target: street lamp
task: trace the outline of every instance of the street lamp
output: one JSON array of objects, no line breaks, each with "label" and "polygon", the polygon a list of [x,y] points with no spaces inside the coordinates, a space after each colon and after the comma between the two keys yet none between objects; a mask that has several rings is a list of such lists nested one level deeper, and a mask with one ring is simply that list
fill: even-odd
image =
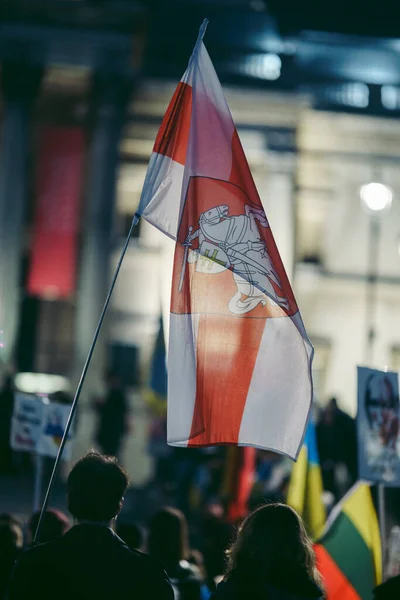
[{"label": "street lamp", "polygon": [[[370,225],[369,228],[368,251],[368,269],[366,303],[366,330],[367,332],[365,350],[365,361],[368,366],[372,366],[374,344],[376,336],[376,318],[378,282],[378,272],[379,268],[378,257],[381,235],[381,218],[383,214],[389,212],[392,204],[393,194],[392,190],[387,186],[381,183],[375,182],[371,182],[361,186],[359,193],[362,207],[369,216]],[[384,485],[378,484],[379,523],[381,535],[383,556],[385,556],[386,550],[385,491]]]},{"label": "street lamp", "polygon": [[360,198],[363,209],[370,214],[374,215],[378,215],[389,211],[391,207],[393,196],[392,190],[387,186],[381,183],[375,182],[371,182],[360,187]]},{"label": "street lamp", "polygon": [[381,216],[389,212],[392,204],[393,196],[392,190],[387,186],[378,182],[371,182],[361,186],[359,192],[362,209],[369,215],[368,262],[368,267],[366,307],[366,317],[367,333],[365,349],[365,361],[370,367],[373,360],[373,351],[376,334],[375,328],[377,301],[378,256],[381,236]]}]

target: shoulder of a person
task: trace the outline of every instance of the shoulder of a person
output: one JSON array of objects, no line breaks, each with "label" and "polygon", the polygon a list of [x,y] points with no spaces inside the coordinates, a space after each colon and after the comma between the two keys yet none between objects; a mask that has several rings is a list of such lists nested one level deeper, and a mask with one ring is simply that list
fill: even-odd
[{"label": "shoulder of a person", "polygon": [[47,565],[50,558],[54,558],[57,554],[56,549],[58,545],[54,542],[49,542],[47,543],[39,544],[33,547],[24,549],[19,555],[16,562],[16,567],[18,570],[22,569],[26,570],[33,569],[37,569],[39,564]]}]

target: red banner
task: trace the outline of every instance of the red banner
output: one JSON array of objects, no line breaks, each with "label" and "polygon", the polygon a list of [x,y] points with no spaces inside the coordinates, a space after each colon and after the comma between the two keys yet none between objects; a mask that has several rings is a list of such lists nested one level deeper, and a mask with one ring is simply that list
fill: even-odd
[{"label": "red banner", "polygon": [[27,288],[30,294],[48,298],[64,298],[70,296],[75,290],[76,279],[77,245],[84,152],[84,131],[77,127],[70,128],[58,126],[47,127],[42,131],[38,162],[37,179],[36,208],[33,238],[31,249],[31,262]]}]

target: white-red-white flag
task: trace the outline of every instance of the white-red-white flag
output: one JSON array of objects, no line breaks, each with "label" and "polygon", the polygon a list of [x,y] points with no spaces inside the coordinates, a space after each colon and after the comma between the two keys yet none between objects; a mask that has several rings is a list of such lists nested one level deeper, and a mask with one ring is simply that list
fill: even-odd
[{"label": "white-red-white flag", "polygon": [[194,447],[222,444],[237,444],[270,449],[295,458],[299,452],[312,400],[311,364],[313,351],[274,240],[219,81],[202,39],[206,24],[204,22],[186,72],[176,90],[165,115],[153,149],[138,211],[144,218],[176,241],[172,287],[168,363],[168,444]]}]

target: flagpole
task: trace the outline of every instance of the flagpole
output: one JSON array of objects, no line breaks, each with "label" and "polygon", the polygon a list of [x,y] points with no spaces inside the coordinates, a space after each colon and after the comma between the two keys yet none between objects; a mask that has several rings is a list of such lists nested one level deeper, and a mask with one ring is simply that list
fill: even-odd
[{"label": "flagpole", "polygon": [[41,528],[45,511],[46,511],[51,493],[54,486],[56,476],[64,449],[67,441],[69,432],[76,409],[77,405],[87,373],[97,341],[112,295],[120,270],[123,261],[128,248],[131,236],[140,218],[139,214],[135,213],[111,283],[96,329],[88,353],[75,394],[64,432],[54,465],[37,525],[33,542],[33,546],[38,543]]},{"label": "flagpole", "polygon": [[386,508],[385,504],[385,486],[381,482],[378,486],[378,506],[379,522],[381,542],[382,562],[382,579],[384,582],[385,568],[386,550],[387,546],[386,541],[386,516],[385,512]]}]

